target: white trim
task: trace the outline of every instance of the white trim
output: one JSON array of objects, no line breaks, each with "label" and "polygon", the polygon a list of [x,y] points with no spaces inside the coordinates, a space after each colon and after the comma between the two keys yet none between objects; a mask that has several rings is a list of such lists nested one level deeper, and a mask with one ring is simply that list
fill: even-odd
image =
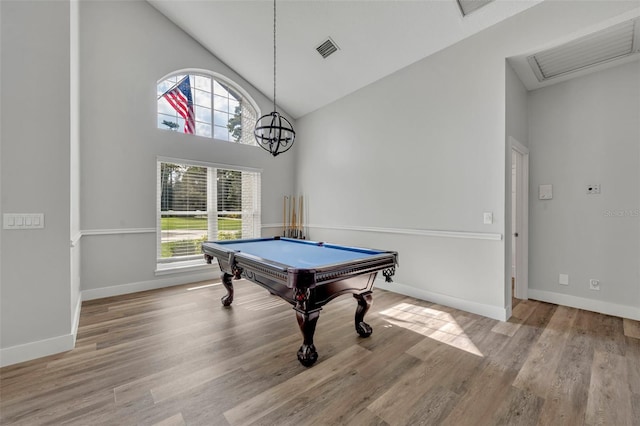
[{"label": "white trim", "polygon": [[388,283],[379,278],[376,282],[376,287],[382,289],[434,303],[440,304],[457,309],[476,314],[501,321],[506,321],[508,318],[508,310],[503,307],[488,305],[479,303],[425,290],[402,284],[396,282]]},{"label": "white trim", "polygon": [[[489,240],[498,241],[502,240],[502,234],[498,233],[485,233],[461,231],[428,230],[424,229],[396,228],[361,227],[349,226],[327,225],[308,225],[306,228],[325,229],[364,232],[385,233],[403,235],[422,236],[471,239]],[[93,229],[81,231],[81,236],[112,235],[127,234],[156,233],[156,228],[124,228],[120,229]],[[283,223],[272,223],[270,224],[262,224],[260,228],[283,228]]]},{"label": "white trim", "polygon": [[[307,228],[339,230],[363,232],[386,233],[402,235],[423,236],[470,239],[491,240],[499,241],[502,240],[502,234],[496,233],[482,233],[462,231],[454,231],[432,230],[421,229],[399,228],[358,227],[354,226],[324,225],[319,225],[313,224],[303,226]],[[261,228],[284,228],[282,223],[261,224]]]},{"label": "white trim", "polygon": [[[520,179],[517,180],[517,193],[522,195],[520,204],[516,199],[517,209],[516,215],[521,219],[520,233],[518,240],[519,246],[516,250],[516,274],[515,297],[526,300],[528,297],[528,276],[529,218],[529,149],[514,138],[510,136],[509,141],[511,147],[510,152],[514,150],[521,155],[522,163],[519,172]],[[508,254],[507,264],[512,265],[511,253]],[[512,286],[509,278],[507,285]]]},{"label": "white trim", "polygon": [[207,162],[185,158],[166,157],[162,156],[156,156],[156,163],[162,163],[162,162],[178,164],[184,164],[202,167],[231,170],[245,172],[262,173],[264,169],[228,164]]},{"label": "white trim", "polygon": [[152,233],[156,233],[156,228],[123,228],[119,229],[97,229],[81,230],[81,236],[111,235],[130,234]]},{"label": "white trim", "polygon": [[508,303],[508,306],[505,307],[505,311],[506,319],[500,321],[507,321],[510,317],[511,319],[512,313],[512,307],[511,303]]},{"label": "white trim", "polygon": [[72,331],[68,334],[0,349],[0,368],[67,351],[74,349],[79,324],[82,305],[83,301],[161,288],[193,282],[218,279],[219,268],[215,265],[202,265],[202,269],[209,269],[206,273],[202,272],[195,274],[184,274],[168,278],[100,288],[81,291],[76,306],[71,325]]},{"label": "white trim", "polygon": [[74,346],[75,348],[75,343],[79,324],[82,305],[82,292],[80,292],[76,306],[75,310],[72,315],[71,332],[73,338]]},{"label": "white trim", "polygon": [[389,228],[367,227],[346,226],[332,225],[314,225],[306,225],[305,228],[327,229],[336,230],[382,233],[403,235],[435,237],[454,238],[473,239],[502,241],[502,234],[498,233],[487,233],[462,231],[440,230],[417,229],[403,228]]},{"label": "white trim", "polygon": [[64,335],[27,343],[6,348],[0,350],[0,367],[3,367],[67,351],[74,349],[76,340],[80,317],[82,302],[82,293],[80,293],[78,299],[75,310],[72,314],[71,329],[71,333]]},{"label": "white trim", "polygon": [[75,344],[75,334],[66,334],[50,338],[36,341],[1,349],[0,352],[0,367],[3,367],[67,351],[72,350]]},{"label": "white trim", "polygon": [[282,229],[284,225],[281,223],[272,223],[270,224],[261,224],[261,228],[280,228]]},{"label": "white trim", "polygon": [[81,291],[82,300],[91,300],[143,291],[151,290],[194,282],[216,279],[220,278],[216,273],[220,269],[215,265],[208,265],[210,270],[206,272],[202,272],[190,274],[182,274],[154,280],[144,281],[98,288],[96,289],[89,289]]},{"label": "white trim", "polygon": [[[200,259],[189,261],[166,263],[157,263],[155,274],[156,276],[165,275],[188,272],[205,271],[203,270],[211,271],[211,268],[215,268],[214,271],[220,271],[216,264],[209,264],[205,263],[203,258]],[[164,267],[157,267],[162,266]]]},{"label": "white trim", "polygon": [[76,247],[82,236],[82,232],[80,231],[79,231],[71,237],[70,242],[70,247],[72,248]]},{"label": "white trim", "polygon": [[608,315],[640,321],[640,307],[623,305],[597,300],[584,298],[576,296],[565,294],[541,290],[529,289],[529,298],[541,301],[600,313]]}]

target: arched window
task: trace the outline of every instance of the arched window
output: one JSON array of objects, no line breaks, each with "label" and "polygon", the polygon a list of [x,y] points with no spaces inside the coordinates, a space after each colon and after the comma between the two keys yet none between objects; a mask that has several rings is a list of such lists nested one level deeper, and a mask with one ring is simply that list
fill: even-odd
[{"label": "arched window", "polygon": [[227,141],[251,145],[256,145],[252,130],[255,124],[259,112],[247,95],[242,95],[243,91],[228,81],[219,77],[196,72],[181,72],[170,75],[157,83],[157,128]]}]

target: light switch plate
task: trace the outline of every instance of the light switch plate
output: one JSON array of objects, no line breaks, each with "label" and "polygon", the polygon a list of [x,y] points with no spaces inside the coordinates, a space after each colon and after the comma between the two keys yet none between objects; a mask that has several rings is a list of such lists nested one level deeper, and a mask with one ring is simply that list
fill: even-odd
[{"label": "light switch plate", "polygon": [[3,229],[10,230],[39,229],[44,228],[44,213],[5,213],[3,216]]},{"label": "light switch plate", "polygon": [[543,185],[539,185],[539,199],[542,200],[548,200],[552,199],[553,195],[553,191],[552,186],[551,184],[545,184]]},{"label": "light switch plate", "polygon": [[492,224],[493,222],[493,216],[492,212],[484,212],[483,216],[483,220],[484,224]]}]

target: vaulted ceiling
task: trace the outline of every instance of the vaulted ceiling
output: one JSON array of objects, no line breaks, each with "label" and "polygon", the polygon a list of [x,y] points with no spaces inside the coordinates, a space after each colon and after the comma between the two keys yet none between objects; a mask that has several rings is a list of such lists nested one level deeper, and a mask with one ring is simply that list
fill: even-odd
[{"label": "vaulted ceiling", "polygon": [[[280,0],[277,4],[277,104],[296,119],[417,61],[540,3],[540,0],[494,0],[464,17],[456,0],[389,0],[385,1],[357,0],[350,1],[306,0]],[[273,97],[273,2],[269,0],[204,1],[200,0],[146,0],[268,97]],[[325,60],[315,49],[330,36],[340,49]]]}]

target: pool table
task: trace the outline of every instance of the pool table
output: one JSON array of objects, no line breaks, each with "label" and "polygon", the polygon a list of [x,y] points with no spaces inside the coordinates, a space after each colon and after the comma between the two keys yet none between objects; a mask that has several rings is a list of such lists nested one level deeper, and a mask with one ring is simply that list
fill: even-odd
[{"label": "pool table", "polygon": [[355,331],[362,337],[369,337],[373,330],[364,320],[364,316],[371,306],[373,285],[378,271],[382,272],[389,283],[399,259],[397,252],[343,246],[305,240],[272,237],[266,238],[203,242],[202,247],[207,264],[216,258],[222,273],[222,282],[228,293],[221,298],[223,306],[231,306],[234,294],[232,279],[245,278],[259,285],[293,305],[299,327],[303,336],[303,342],[297,354],[300,363],[308,367],[314,364],[319,356],[313,342],[316,325],[322,306],[341,294],[351,293],[357,301],[355,316]]}]

